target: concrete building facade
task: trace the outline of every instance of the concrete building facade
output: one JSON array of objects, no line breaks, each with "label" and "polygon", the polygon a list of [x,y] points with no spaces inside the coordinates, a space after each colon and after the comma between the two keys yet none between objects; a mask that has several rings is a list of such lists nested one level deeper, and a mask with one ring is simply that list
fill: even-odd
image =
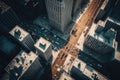
[{"label": "concrete building facade", "polygon": [[10,30],[16,25],[20,23],[20,21],[18,17],[14,11],[13,11],[11,7],[7,5],[2,1],[0,1],[0,22],[3,24]]},{"label": "concrete building facade", "polygon": [[64,32],[67,28],[67,26],[70,22],[72,18],[71,17],[72,10],[73,0],[47,0],[45,1],[48,15],[50,25],[54,28],[62,32]]},{"label": "concrete building facade", "polygon": [[39,61],[39,57],[34,53],[33,52],[27,53],[23,51],[20,51],[18,55],[11,61],[5,69],[6,73],[7,71],[9,75],[9,80],[30,80],[34,79],[34,75],[35,77],[39,71],[40,72],[42,68],[42,67]]},{"label": "concrete building facade", "polygon": [[73,0],[73,5],[72,14],[73,16],[76,12],[81,6],[82,0]]},{"label": "concrete building facade", "polygon": [[[99,25],[95,26],[93,25],[91,30],[86,38],[84,42],[84,49],[83,49],[86,53],[87,51],[87,54],[91,56],[97,60],[102,63],[105,63],[109,61],[113,60],[115,51],[116,49],[117,44],[115,38],[116,40],[116,32],[115,30],[111,28],[107,30],[104,29],[106,28],[98,24]],[[94,31],[94,32],[92,31],[93,29]]]},{"label": "concrete building facade", "polygon": [[52,44],[48,41],[41,37],[34,46],[35,46],[35,47],[37,51],[38,56],[42,57],[43,58],[47,61],[51,58],[52,54]]},{"label": "concrete building facade", "polygon": [[34,46],[34,42],[35,43],[30,34],[21,28],[17,25],[16,24],[15,28],[14,28],[9,32],[10,34],[11,35],[21,43],[19,44],[21,44],[26,48],[31,51],[31,50],[34,51],[35,50]]}]

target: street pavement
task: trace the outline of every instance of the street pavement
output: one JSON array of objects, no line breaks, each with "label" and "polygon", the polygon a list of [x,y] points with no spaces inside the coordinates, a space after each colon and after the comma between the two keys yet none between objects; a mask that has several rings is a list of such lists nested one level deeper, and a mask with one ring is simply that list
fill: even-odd
[{"label": "street pavement", "polygon": [[71,34],[70,33],[70,38],[66,46],[62,49],[60,51],[58,54],[58,55],[55,61],[52,66],[52,80],[58,80],[62,72],[61,68],[62,68],[66,59],[69,53],[71,55],[72,59],[75,59],[77,57],[80,50],[77,48],[76,49],[76,45],[78,41],[80,36],[86,27],[87,26],[90,30],[90,26],[91,26],[94,19],[101,6],[104,1],[105,0],[93,0],[90,4],[86,10],[83,14],[79,21],[77,21],[79,22],[75,24],[74,29],[75,31],[76,29],[76,31],[75,35]]},{"label": "street pavement", "polygon": [[56,34],[49,30],[38,25],[32,24],[21,23],[20,26],[28,32],[29,32],[35,41],[36,41],[41,37],[42,37],[51,42],[52,44],[52,49],[56,51],[58,51],[58,50],[66,45],[67,41],[56,35]]}]

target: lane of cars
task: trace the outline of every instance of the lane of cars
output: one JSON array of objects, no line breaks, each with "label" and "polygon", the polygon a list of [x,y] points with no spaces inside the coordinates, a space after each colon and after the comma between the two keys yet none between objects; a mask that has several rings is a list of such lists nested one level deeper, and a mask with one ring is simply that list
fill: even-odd
[{"label": "lane of cars", "polygon": [[66,41],[55,34],[49,30],[42,27],[38,25],[32,24],[21,23],[20,26],[32,35],[32,36],[35,41],[39,39],[41,37],[42,37],[49,41],[53,44],[52,48],[56,51],[61,48],[65,46],[67,42],[68,41]]}]

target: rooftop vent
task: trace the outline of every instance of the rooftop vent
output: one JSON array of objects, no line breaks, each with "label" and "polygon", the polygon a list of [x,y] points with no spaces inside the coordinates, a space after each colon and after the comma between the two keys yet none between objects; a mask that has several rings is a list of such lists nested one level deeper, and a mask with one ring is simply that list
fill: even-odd
[{"label": "rooftop vent", "polygon": [[32,64],[32,60],[30,60],[30,64]]},{"label": "rooftop vent", "polygon": [[44,51],[46,47],[46,43],[40,43],[39,45],[40,49],[41,47]]},{"label": "rooftop vent", "polygon": [[20,38],[21,32],[19,29],[16,29],[15,32],[15,34],[14,34],[16,38]]}]

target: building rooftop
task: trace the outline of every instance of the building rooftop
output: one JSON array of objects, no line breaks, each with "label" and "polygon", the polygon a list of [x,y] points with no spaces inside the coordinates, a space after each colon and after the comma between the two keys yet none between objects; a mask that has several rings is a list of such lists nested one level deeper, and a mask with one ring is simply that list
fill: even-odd
[{"label": "building rooftop", "polygon": [[[111,17],[113,20],[114,18],[114,21],[120,22],[120,14],[119,16],[120,12],[120,9],[119,11],[120,7],[120,0],[116,0],[116,1],[113,0],[112,4],[113,4],[114,2],[114,6],[110,15],[108,16]],[[112,6],[113,6],[113,5],[110,5]]]},{"label": "building rooftop", "polygon": [[[98,65],[98,63],[94,63],[95,61],[94,59],[93,61],[87,56],[87,58],[89,58],[89,60],[86,61],[87,62],[87,64],[84,61],[82,61],[83,60],[82,57],[84,58],[86,55],[85,56],[81,56],[81,58],[78,59],[77,58],[74,60],[73,65],[72,67],[71,70],[73,72],[72,70],[76,71],[75,75],[76,74],[76,78],[78,78],[80,74],[82,78],[83,77],[84,78],[85,76],[90,78],[87,79],[90,80],[93,79],[93,77],[95,77],[96,76],[99,80],[109,80],[107,79],[108,78],[103,75],[97,71],[95,68],[92,67],[95,66],[95,64],[97,64]],[[92,61],[91,63],[88,62]],[[90,64],[90,65],[87,65]],[[100,64],[99,65],[100,66]],[[90,66],[90,65],[92,65]],[[85,53],[84,53],[85,54]],[[97,66],[96,66],[97,67]],[[99,67],[100,68],[100,67]],[[92,76],[93,76],[93,77]]]},{"label": "building rooftop", "polygon": [[63,66],[63,69],[67,72],[69,72],[70,68],[71,64],[72,66],[73,59],[72,61],[71,56],[72,55],[68,54]]},{"label": "building rooftop", "polygon": [[12,36],[13,36],[20,41],[24,41],[23,40],[29,33],[24,30],[17,25],[9,32]]},{"label": "building rooftop", "polygon": [[84,71],[84,69],[86,65],[87,64],[83,61],[77,58],[76,58],[73,63],[72,66],[74,66],[79,69],[79,70]]},{"label": "building rooftop", "polygon": [[[112,47],[114,47],[114,45],[116,37],[116,31],[114,29],[110,28],[109,30],[105,30],[105,27],[103,27],[98,24],[97,28],[95,27],[91,28],[94,29],[90,31],[89,34],[89,35],[102,42]],[[94,26],[94,25],[93,24],[93,26]]]},{"label": "building rooftop", "polygon": [[[85,62],[86,63],[97,71],[108,77],[110,77],[107,71],[105,70],[103,65],[98,61],[89,55],[82,51],[80,51],[78,55],[78,60],[79,58],[78,62],[79,60]],[[76,62],[75,60],[74,64]],[[81,67],[83,66],[82,64]],[[81,69],[81,71],[82,71],[82,70]]]},{"label": "building rooftop", "polygon": [[84,43],[84,46],[83,51],[100,62],[103,63],[105,63],[111,61],[114,57],[114,53],[117,46],[116,39],[116,31],[115,31],[111,28],[103,27],[99,24],[93,24],[91,29],[90,30],[86,39]]},{"label": "building rooftop", "polygon": [[22,51],[8,64],[8,66],[4,69],[13,76],[16,80],[19,79],[20,79],[20,77],[26,72],[24,71],[28,71],[27,70],[31,65],[37,57],[37,55],[32,52],[31,51],[28,55],[26,52]]},{"label": "building rooftop", "polygon": [[75,80],[92,80],[90,78],[85,75],[87,74],[85,74],[77,68],[73,66],[71,70],[71,75],[74,79],[75,77]]},{"label": "building rooftop", "polygon": [[4,2],[0,0],[0,12],[1,14],[7,11],[10,7],[4,3]]},{"label": "building rooftop", "polygon": [[63,72],[59,79],[60,80],[74,80],[71,76],[64,72],[64,74]]},{"label": "building rooftop", "polygon": [[102,9],[104,9],[106,6],[109,0],[105,0],[102,5],[101,8]]},{"label": "building rooftop", "polygon": [[49,47],[51,44],[50,42],[45,39],[41,37],[37,42],[35,45],[35,47],[42,51],[43,53],[46,52],[46,51]]},{"label": "building rooftop", "polygon": [[120,22],[118,22],[109,17],[108,17],[106,21],[105,27],[107,27],[107,28],[111,27],[117,30],[118,28],[119,26],[120,28]]}]

